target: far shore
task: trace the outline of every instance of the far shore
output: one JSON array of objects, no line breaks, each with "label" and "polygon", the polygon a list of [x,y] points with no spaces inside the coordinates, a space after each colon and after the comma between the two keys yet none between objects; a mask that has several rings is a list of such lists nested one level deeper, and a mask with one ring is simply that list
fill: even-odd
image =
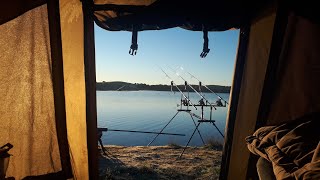
[{"label": "far shore", "polygon": [[[132,83],[117,81],[113,81],[115,82],[98,82],[96,83],[96,87],[97,91],[142,91],[140,90],[147,91],[179,91],[178,88],[181,90],[185,90],[185,88],[187,88],[186,90],[191,92],[193,91],[191,87],[183,85],[179,85],[175,86],[159,84],[160,85],[150,85],[142,83]],[[195,89],[202,92],[206,92],[225,93],[230,93],[231,86],[211,85],[203,86],[199,87],[199,85],[192,84],[191,86]]]}]

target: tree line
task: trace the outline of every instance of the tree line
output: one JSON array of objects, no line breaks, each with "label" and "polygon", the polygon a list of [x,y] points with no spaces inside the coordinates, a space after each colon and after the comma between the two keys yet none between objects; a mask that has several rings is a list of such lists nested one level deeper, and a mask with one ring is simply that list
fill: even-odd
[{"label": "tree line", "polygon": [[[104,82],[98,82],[96,83],[96,87],[97,91],[136,91],[140,90],[161,91],[178,91],[178,90],[175,86],[171,87],[170,85],[161,85],[163,84],[155,85],[150,85],[142,83],[131,83],[118,81],[108,82],[102,81]],[[217,93],[229,93],[231,87],[229,86],[211,85],[207,85],[211,90]],[[200,89],[199,85],[191,85],[192,87],[198,91],[200,90]],[[178,85],[178,86],[181,90],[185,91],[185,85]],[[202,92],[210,92],[205,87],[201,87]],[[189,87],[188,86],[186,90],[187,90],[191,92],[193,90]]]}]

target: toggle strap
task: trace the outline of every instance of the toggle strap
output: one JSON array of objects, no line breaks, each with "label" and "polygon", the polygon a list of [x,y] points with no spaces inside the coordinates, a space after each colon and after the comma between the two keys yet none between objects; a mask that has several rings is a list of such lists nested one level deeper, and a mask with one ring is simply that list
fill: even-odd
[{"label": "toggle strap", "polygon": [[201,54],[200,55],[201,58],[205,58],[210,51],[210,49],[208,47],[208,43],[209,41],[208,36],[208,32],[204,27],[203,30],[203,37],[204,41],[203,46],[203,50]]},{"label": "toggle strap", "polygon": [[138,30],[137,32],[136,28],[133,27],[132,30],[132,40],[129,52],[129,54],[133,56],[136,55],[138,48],[137,40],[138,34]]}]

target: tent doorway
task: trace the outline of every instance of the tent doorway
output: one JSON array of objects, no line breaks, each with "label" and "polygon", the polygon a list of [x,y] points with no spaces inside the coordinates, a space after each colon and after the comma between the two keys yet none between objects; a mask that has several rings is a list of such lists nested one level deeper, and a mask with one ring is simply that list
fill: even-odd
[{"label": "tent doorway", "polygon": [[[224,101],[228,103],[233,74],[235,57],[238,44],[239,30],[234,30],[219,32],[209,32],[208,37],[211,50],[204,59],[200,57],[203,44],[203,33],[188,31],[179,28],[157,31],[139,31],[137,55],[132,56],[128,53],[131,42],[132,32],[108,32],[95,25],[96,72],[97,86],[97,113],[98,129],[102,129],[101,140],[106,149],[106,155],[100,150],[99,169],[101,177],[112,177],[135,178],[137,173],[150,178],[155,177],[197,178],[207,176],[215,178],[219,177],[222,148],[224,140],[219,131],[224,134],[228,105]],[[196,109],[192,106],[188,107],[192,114],[197,116],[192,116],[187,112],[178,112],[183,108],[181,102],[184,97],[174,85],[171,87],[172,80],[189,99],[191,104],[200,104],[199,100],[206,98],[210,104],[214,104],[220,99],[224,107],[213,107],[211,115],[209,106],[203,108],[203,118],[215,120],[214,125],[209,122],[200,124],[198,131],[192,135],[198,121],[202,111],[200,106]],[[186,87],[185,80],[194,88]],[[157,135],[163,129],[162,134]],[[184,148],[188,143],[188,148]]]}]

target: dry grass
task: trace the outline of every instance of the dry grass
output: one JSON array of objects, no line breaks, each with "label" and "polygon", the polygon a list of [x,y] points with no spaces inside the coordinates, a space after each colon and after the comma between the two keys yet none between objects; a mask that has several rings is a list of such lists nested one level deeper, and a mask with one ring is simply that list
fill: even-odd
[{"label": "dry grass", "polygon": [[188,147],[183,155],[181,159],[177,159],[184,148],[171,143],[170,146],[135,146],[131,147],[121,146],[105,146],[108,152],[106,156],[101,155],[100,160],[100,179],[111,179],[120,180],[125,179],[132,180],[137,179],[141,180],[146,179],[162,179],[166,180],[173,179],[181,180],[196,179],[218,179],[220,168],[221,152],[207,147]]},{"label": "dry grass", "polygon": [[215,138],[210,138],[206,140],[206,143],[204,147],[215,150],[222,151],[223,147],[223,141],[221,140],[219,140]]},{"label": "dry grass", "polygon": [[171,148],[178,149],[182,147],[176,143],[172,142],[170,142],[170,144],[169,142],[167,146]]}]

